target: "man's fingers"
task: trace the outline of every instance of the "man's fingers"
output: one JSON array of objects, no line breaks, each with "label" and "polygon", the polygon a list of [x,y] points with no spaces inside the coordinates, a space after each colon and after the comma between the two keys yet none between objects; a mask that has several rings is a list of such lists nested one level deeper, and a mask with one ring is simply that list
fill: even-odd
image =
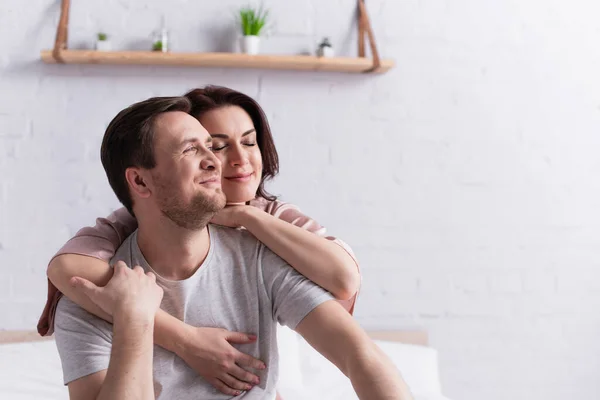
[{"label": "man's fingers", "polygon": [[156,282],[156,275],[152,272],[146,272],[146,276],[147,276],[154,282]]},{"label": "man's fingers", "polygon": [[73,277],[70,281],[71,285],[77,289],[81,290],[85,294],[89,297],[94,295],[99,289],[95,284],[83,278],[79,277]]},{"label": "man's fingers", "polygon": [[236,363],[240,366],[244,367],[248,367],[260,370],[262,370],[266,369],[266,365],[262,361],[255,358],[246,354],[239,352],[238,356],[236,358]]},{"label": "man's fingers", "polygon": [[242,344],[247,344],[256,341],[257,337],[256,336],[238,332],[228,332],[226,336],[226,340],[231,343]]},{"label": "man's fingers", "polygon": [[138,265],[134,267],[133,270],[135,272],[139,275],[141,275],[145,274],[145,273],[142,267]]},{"label": "man's fingers", "polygon": [[242,391],[246,391],[252,389],[252,385],[248,383],[242,381],[227,373],[224,374],[224,375],[220,377],[220,380],[227,385],[227,386],[236,390]]},{"label": "man's fingers", "polygon": [[121,260],[114,265],[114,267],[115,271],[128,268],[125,262]]},{"label": "man's fingers", "polygon": [[213,380],[215,381],[211,381],[211,384],[221,392],[225,394],[233,396],[237,396],[241,394],[241,391],[236,390],[228,386],[220,380],[218,379]]},{"label": "man's fingers", "polygon": [[260,383],[260,381],[259,377],[251,373],[236,365],[231,369],[230,373],[232,376],[240,380],[250,384],[254,384],[255,385]]}]

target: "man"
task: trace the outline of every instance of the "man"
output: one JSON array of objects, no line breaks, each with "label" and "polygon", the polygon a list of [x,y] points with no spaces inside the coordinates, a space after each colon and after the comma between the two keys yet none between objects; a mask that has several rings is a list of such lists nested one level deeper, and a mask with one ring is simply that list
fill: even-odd
[{"label": "man", "polygon": [[[147,292],[155,274],[157,284],[165,291],[160,308],[192,326],[218,327],[241,332],[252,332],[259,338],[255,342],[238,346],[243,352],[263,360],[268,367],[255,373],[261,377],[255,385],[234,394],[241,399],[274,399],[278,373],[277,362],[276,323],[281,323],[294,329],[349,377],[360,399],[411,399],[408,389],[393,365],[372,342],[351,317],[328,293],[298,273],[246,231],[207,225],[213,216],[225,206],[225,199],[220,186],[221,166],[210,150],[211,137],[195,118],[189,115],[190,105],[186,97],[152,98],[136,104],[120,112],[107,128],[102,145],[102,161],[110,183],[118,198],[138,219],[138,229],[121,246],[112,261],[116,265],[113,278],[105,288],[99,288],[89,282],[76,278],[90,300],[107,313],[113,313],[112,325],[88,313],[67,298],[63,298],[57,306],[55,336],[62,362],[64,376],[72,400],[103,399],[226,399],[232,397],[219,392],[174,354],[151,344],[155,296],[142,295],[140,301],[133,301],[136,295],[123,293],[121,281],[127,276],[134,291]],[[123,262],[130,266],[141,266],[126,275]]]}]

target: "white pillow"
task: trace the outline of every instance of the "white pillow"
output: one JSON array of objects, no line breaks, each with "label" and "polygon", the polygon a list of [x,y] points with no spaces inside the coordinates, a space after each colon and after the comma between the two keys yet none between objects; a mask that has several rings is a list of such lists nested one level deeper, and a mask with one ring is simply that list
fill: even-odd
[{"label": "white pillow", "polygon": [[[296,335],[299,345],[301,372],[301,387],[298,387],[299,382],[280,381],[278,388],[285,400],[297,400],[309,398],[319,398],[351,400],[357,398],[350,382],[334,365],[321,355],[300,337]],[[387,354],[401,372],[402,375],[416,399],[442,399],[438,370],[437,351],[428,347],[384,341],[374,341],[378,346]],[[288,384],[292,384],[294,387],[288,388]]]},{"label": "white pillow", "polygon": [[[277,387],[284,399],[290,391],[295,391],[301,388],[302,381],[301,374],[300,351],[299,347],[302,337],[290,328],[277,324],[277,338],[279,357],[279,378]],[[283,390],[279,390],[280,386]]]},{"label": "white pillow", "polygon": [[4,399],[19,400],[68,400],[68,389],[63,384],[62,368],[56,345],[54,341],[32,342],[0,345],[0,397]]},{"label": "white pillow", "polygon": [[439,373],[438,356],[437,351],[433,348],[387,341],[374,341],[388,356],[400,371],[414,395],[442,395]]}]

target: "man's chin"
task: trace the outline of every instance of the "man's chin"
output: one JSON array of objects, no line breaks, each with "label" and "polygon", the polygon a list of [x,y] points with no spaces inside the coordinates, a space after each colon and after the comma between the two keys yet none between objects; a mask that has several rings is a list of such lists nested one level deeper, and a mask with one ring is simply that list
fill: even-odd
[{"label": "man's chin", "polygon": [[206,210],[208,212],[217,212],[224,208],[226,204],[226,199],[224,193],[219,189],[210,195],[203,196],[205,200]]}]

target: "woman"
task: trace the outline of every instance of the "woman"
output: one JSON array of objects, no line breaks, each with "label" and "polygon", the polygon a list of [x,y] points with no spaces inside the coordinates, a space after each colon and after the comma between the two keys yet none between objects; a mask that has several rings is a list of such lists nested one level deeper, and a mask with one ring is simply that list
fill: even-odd
[{"label": "woman", "polygon": [[[303,214],[293,205],[281,202],[265,191],[264,184],[278,173],[278,158],[266,117],[260,106],[250,97],[227,88],[211,86],[189,92],[186,96],[192,103],[192,113],[213,137],[212,149],[222,164],[222,188],[229,205],[214,217],[213,223],[246,229],[299,272],[332,293],[351,314],[360,282],[356,260],[347,246],[336,238],[324,236],[325,229],[316,222]],[[49,288],[48,301],[37,330],[43,335],[52,332],[54,311],[61,292],[90,312],[110,322],[111,317],[95,307],[73,284],[72,277],[79,276],[100,285],[105,285],[113,274],[108,262],[120,245],[138,226],[135,220],[123,207],[105,219],[99,218],[95,226],[84,228],[61,248],[48,266]],[[261,362],[236,350],[230,343],[244,344],[257,340],[253,336],[214,328],[192,327],[159,310],[155,320],[155,343],[177,354],[210,383],[225,394],[235,395],[257,383],[258,377],[247,370],[250,368],[265,368]]]}]

